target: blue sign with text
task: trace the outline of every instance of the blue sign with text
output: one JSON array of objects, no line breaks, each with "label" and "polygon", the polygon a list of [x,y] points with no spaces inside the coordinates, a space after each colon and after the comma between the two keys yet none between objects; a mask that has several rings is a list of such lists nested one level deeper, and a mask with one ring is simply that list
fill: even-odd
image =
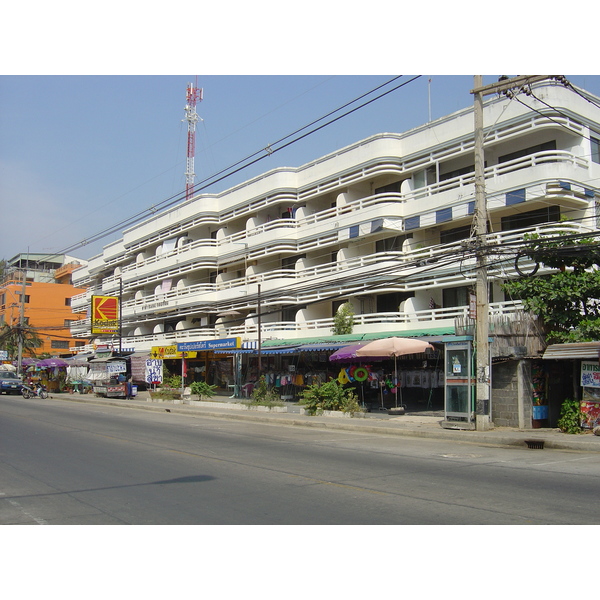
[{"label": "blue sign with text", "polygon": [[180,352],[201,351],[220,350],[235,349],[240,348],[241,344],[240,337],[232,338],[216,340],[205,340],[192,342],[178,343],[177,346],[177,351]]}]

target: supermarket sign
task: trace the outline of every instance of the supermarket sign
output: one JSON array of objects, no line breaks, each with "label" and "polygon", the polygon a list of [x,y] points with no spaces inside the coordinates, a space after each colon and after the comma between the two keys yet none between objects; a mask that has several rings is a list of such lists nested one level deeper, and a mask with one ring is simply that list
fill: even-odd
[{"label": "supermarket sign", "polygon": [[240,336],[235,338],[231,338],[215,340],[206,340],[193,342],[177,343],[177,349],[180,352],[199,351],[222,350],[237,349],[241,348],[241,340]]},{"label": "supermarket sign", "polygon": [[581,387],[589,387],[600,388],[600,364],[596,361],[582,361],[581,366]]}]

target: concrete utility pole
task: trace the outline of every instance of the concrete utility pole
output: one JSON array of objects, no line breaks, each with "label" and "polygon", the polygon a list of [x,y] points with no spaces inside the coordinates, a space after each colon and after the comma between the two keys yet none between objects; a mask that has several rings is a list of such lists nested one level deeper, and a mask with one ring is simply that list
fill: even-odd
[{"label": "concrete utility pole", "polygon": [[493,84],[482,86],[482,76],[477,74],[474,78],[474,89],[470,91],[474,96],[474,142],[475,184],[475,227],[477,260],[476,281],[476,320],[475,343],[476,377],[476,430],[485,430],[490,427],[491,413],[491,401],[489,335],[489,295],[486,250],[486,242],[488,215],[485,191],[483,117],[483,96],[500,93],[529,85],[538,81],[549,79],[552,76],[520,76],[501,80]]}]

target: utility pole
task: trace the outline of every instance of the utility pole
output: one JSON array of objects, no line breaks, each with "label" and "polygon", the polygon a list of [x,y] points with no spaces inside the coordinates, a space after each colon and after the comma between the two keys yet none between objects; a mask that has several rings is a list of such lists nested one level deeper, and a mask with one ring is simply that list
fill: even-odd
[{"label": "utility pole", "polygon": [[258,294],[257,299],[257,312],[258,318],[257,327],[258,331],[257,332],[258,350],[257,361],[258,377],[259,379],[262,371],[262,354],[261,350],[262,340],[262,324],[261,309],[262,311],[261,302],[261,284],[258,284],[257,287]]},{"label": "utility pole", "polygon": [[26,285],[27,265],[23,271],[22,269],[22,286],[20,302],[19,327],[18,344],[17,371],[20,376],[22,373],[22,368],[24,333],[24,321],[25,323],[24,315],[26,292]]},{"label": "utility pole", "polygon": [[496,83],[485,86],[482,85],[482,76],[477,74],[474,78],[474,89],[470,91],[474,96],[474,146],[475,178],[475,216],[474,220],[476,241],[476,320],[475,343],[476,383],[476,430],[489,430],[491,418],[491,394],[489,336],[489,294],[486,249],[488,228],[487,229],[488,218],[487,203],[485,191],[483,117],[483,96],[500,93],[524,87],[536,82],[551,78],[551,76],[519,76],[512,78],[502,78]]}]

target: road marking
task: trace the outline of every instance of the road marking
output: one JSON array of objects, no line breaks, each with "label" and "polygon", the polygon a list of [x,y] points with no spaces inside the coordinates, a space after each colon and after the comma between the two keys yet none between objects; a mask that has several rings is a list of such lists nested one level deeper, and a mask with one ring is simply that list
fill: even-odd
[{"label": "road marking", "polygon": [[548,465],[565,463],[584,460],[587,460],[592,457],[580,457],[582,458],[567,459],[569,460],[554,461],[539,463],[531,463],[531,466],[543,466]]},{"label": "road marking", "polygon": [[37,523],[41,525],[46,525],[49,523],[43,519],[36,517],[24,509],[20,504],[20,503],[14,500],[10,499],[8,499],[9,503],[20,510],[23,514],[32,519]]}]

